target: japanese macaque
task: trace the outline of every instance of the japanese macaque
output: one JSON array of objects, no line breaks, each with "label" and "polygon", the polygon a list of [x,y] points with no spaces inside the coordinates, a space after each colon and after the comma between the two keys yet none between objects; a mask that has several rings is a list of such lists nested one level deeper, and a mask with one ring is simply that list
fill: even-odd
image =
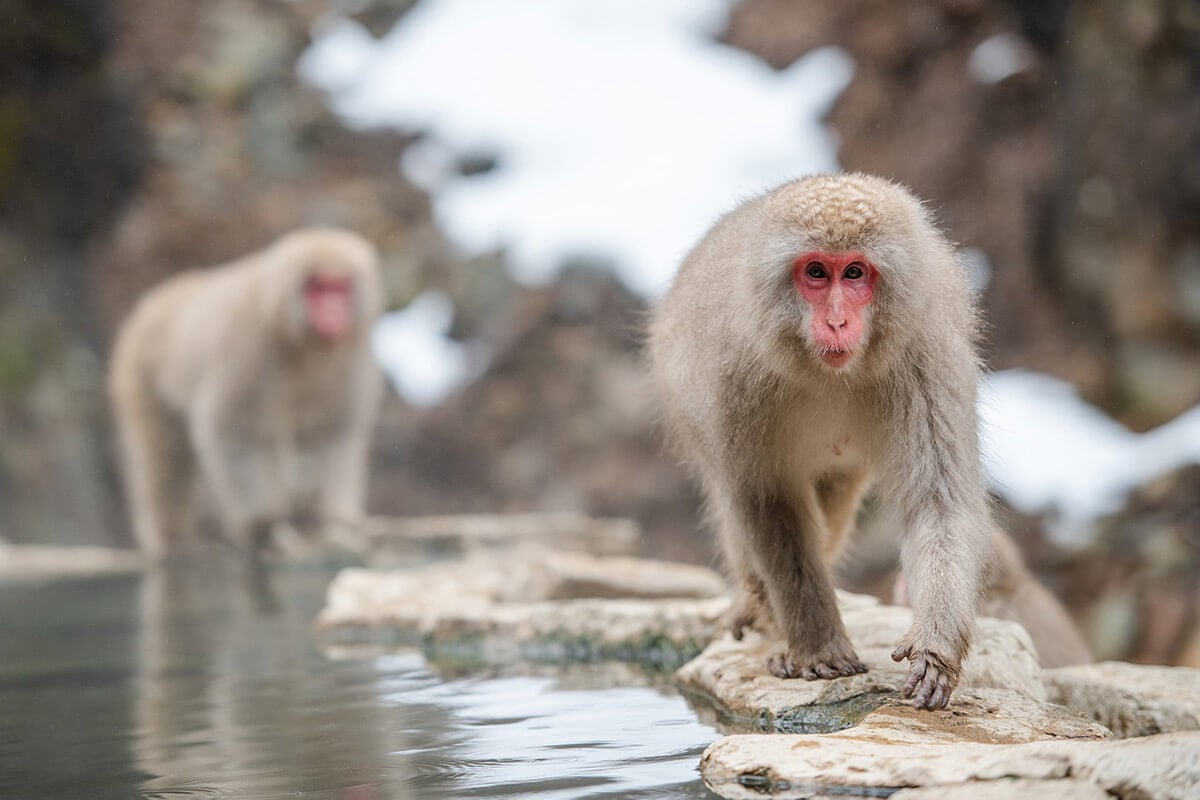
[{"label": "japanese macaque", "polygon": [[934,709],[947,705],[970,644],[992,523],[978,455],[975,399],[979,368],[974,342],[978,320],[964,271],[921,203],[902,187],[879,178],[857,174],[802,178],[746,202],[719,220],[685,259],[650,328],[650,372],[663,402],[668,435],[697,474],[742,598],[735,635],[763,608],[788,644],[766,664],[772,674],[785,678],[828,679],[866,672],[840,620],[828,566],[851,527],[860,501],[869,487],[898,511],[904,533],[900,549],[915,619],[891,656],[910,663],[903,692],[917,708]]},{"label": "japanese macaque", "polygon": [[115,413],[135,537],[149,556],[162,559],[179,549],[193,518],[189,507],[194,485],[200,483],[212,500],[225,536],[244,551],[255,555],[272,541],[272,533],[291,534],[293,544],[353,523],[362,515],[368,442],[383,387],[369,348],[369,329],[381,310],[382,290],[375,248],[363,238],[344,230],[313,228],[287,234],[266,249],[221,267],[178,274],[145,294],[119,332],[110,364],[109,391]]}]

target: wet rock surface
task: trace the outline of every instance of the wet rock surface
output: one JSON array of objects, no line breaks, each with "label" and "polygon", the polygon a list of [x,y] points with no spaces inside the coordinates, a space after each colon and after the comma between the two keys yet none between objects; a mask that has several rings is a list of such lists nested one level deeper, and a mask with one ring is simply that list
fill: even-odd
[{"label": "wet rock surface", "polygon": [[721,578],[707,568],[651,560],[549,551],[531,547],[503,554],[486,554],[409,570],[347,569],[329,587],[327,604],[316,623],[323,640],[331,645],[366,641],[420,644],[436,656],[452,656],[483,663],[501,663],[514,660],[561,661],[622,660],[676,666],[696,654],[712,639],[729,604]]},{"label": "wet rock surface", "polygon": [[1016,623],[980,617],[976,643],[949,708],[939,712],[917,711],[898,695],[908,667],[890,662],[890,646],[908,626],[912,614],[906,609],[880,605],[869,598],[841,593],[839,599],[847,630],[869,672],[831,681],[780,680],[765,671],[766,657],[781,644],[753,635],[738,643],[727,636],[714,641],[704,653],[678,670],[677,680],[699,710],[729,735],[707,748],[700,767],[708,787],[727,798],[761,797],[806,798],[857,796],[1021,798],[1028,797],[1193,797],[1200,788],[1200,768],[1193,763],[1200,739],[1196,699],[1200,694],[1200,671],[1116,663],[1041,670],[1027,633]]},{"label": "wet rock surface", "polygon": [[[737,643],[729,634],[713,642],[700,656],[681,668],[676,677],[683,688],[712,698],[720,711],[734,719],[756,720],[770,729],[783,730],[804,728],[806,717],[823,716],[822,708],[870,697],[897,697],[908,673],[907,662],[896,664],[889,655],[912,621],[910,609],[882,605],[872,597],[839,592],[839,602],[844,622],[858,654],[869,669],[863,674],[830,681],[784,680],[769,674],[765,667],[768,656],[783,645],[754,633]],[[1046,699],[1037,658],[1027,633],[1014,622],[981,618],[974,650],[965,664],[961,687],[986,687],[1003,689],[1040,704]]]},{"label": "wet rock surface", "polygon": [[[786,735],[746,735],[725,737],[707,749],[700,765],[709,788],[726,798],[813,798],[891,795],[893,790],[924,786],[922,797],[984,797],[999,798],[1116,796],[1120,797],[1193,798],[1200,783],[1200,767],[1194,757],[1200,745],[1200,733],[1192,732],[1121,741],[1049,740],[1000,745],[972,741],[896,742],[859,736],[852,730],[824,736]],[[983,786],[988,793],[974,793]],[[942,790],[960,793],[943,795]],[[1032,786],[1038,793],[1026,793]]]},{"label": "wet rock surface", "polygon": [[1145,666],[1118,662],[1107,662],[1102,664],[1084,665],[1047,670],[1044,677],[1050,700],[1072,708],[1091,717],[1107,727],[1118,737],[1131,738],[1171,732],[1200,730],[1200,670],[1182,667]]},{"label": "wet rock surface", "polygon": [[[629,545],[628,530],[616,521],[552,515],[513,515],[385,521],[384,549],[395,555],[395,538],[423,548],[432,543],[458,557],[405,569],[346,569],[333,582],[316,628],[328,653],[348,657],[385,647],[416,645],[447,674],[584,668],[615,682],[661,680],[664,668],[676,668],[676,682],[700,718],[727,734],[707,748],[699,766],[708,787],[723,797],[811,798],[857,796],[1022,798],[1191,797],[1200,785],[1200,769],[1192,757],[1200,745],[1200,671],[1114,663],[1042,670],[1028,632],[1014,622],[980,617],[975,644],[949,708],[934,712],[915,710],[900,694],[908,666],[890,661],[891,649],[911,624],[911,610],[882,604],[873,598],[839,591],[839,607],[848,632],[869,672],[831,681],[782,680],[767,673],[766,658],[782,644],[754,631],[736,642],[725,632],[729,600],[723,580],[708,568],[622,555],[593,555],[588,546],[618,552]],[[558,523],[561,542],[579,549],[549,550]]]}]

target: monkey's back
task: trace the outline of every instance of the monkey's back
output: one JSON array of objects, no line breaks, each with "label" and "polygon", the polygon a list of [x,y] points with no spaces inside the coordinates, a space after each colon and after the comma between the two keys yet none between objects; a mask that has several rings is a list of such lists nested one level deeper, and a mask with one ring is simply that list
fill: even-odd
[{"label": "monkey's back", "polygon": [[[237,284],[244,283],[253,264],[246,259],[215,267],[184,271],[168,278],[144,293],[119,329],[110,359],[109,391],[114,400],[138,393],[149,393],[168,406],[179,406],[181,398],[191,394],[206,380],[206,366],[215,362],[214,354],[221,353],[226,362],[237,359],[241,346],[230,347],[230,327],[222,322],[230,317],[245,318],[247,293],[238,291]],[[173,390],[165,392],[164,383]]]}]

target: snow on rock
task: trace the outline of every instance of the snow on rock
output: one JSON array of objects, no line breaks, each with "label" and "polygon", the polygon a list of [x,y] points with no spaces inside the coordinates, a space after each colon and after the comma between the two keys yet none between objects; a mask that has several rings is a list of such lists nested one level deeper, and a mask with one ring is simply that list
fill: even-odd
[{"label": "snow on rock", "polygon": [[980,397],[981,441],[985,467],[994,489],[1019,511],[1032,514],[1045,513],[1051,518],[1051,531],[1063,543],[1080,543],[1089,531],[1088,522],[1119,509],[1130,491],[1173,469],[1200,461],[1200,408],[1193,409],[1170,423],[1144,434],[1133,433],[1081,398],[1071,384],[1046,375],[1017,370],[993,373],[984,380]]}]

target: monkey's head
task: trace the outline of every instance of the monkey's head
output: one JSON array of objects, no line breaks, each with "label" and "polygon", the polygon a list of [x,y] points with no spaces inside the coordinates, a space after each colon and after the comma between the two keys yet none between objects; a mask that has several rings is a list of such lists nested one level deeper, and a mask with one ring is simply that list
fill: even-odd
[{"label": "monkey's head", "polygon": [[[880,365],[885,350],[888,359],[897,358],[908,335],[900,319],[918,315],[926,302],[912,286],[934,293],[955,276],[938,276],[948,262],[953,266],[952,250],[930,222],[920,203],[902,187],[880,178],[863,175],[807,177],[785,185],[762,198],[759,217],[763,252],[757,260],[762,268],[753,271],[754,292],[765,315],[756,320],[775,342],[776,352],[791,353],[791,360],[798,368],[848,376]],[[886,339],[886,349],[875,345]]]},{"label": "monkey's head", "polygon": [[263,292],[269,318],[281,320],[283,337],[292,342],[314,341],[324,344],[333,344],[353,338],[366,331],[381,311],[381,293],[378,260],[374,247],[365,239],[348,231],[330,228],[312,228],[293,232],[281,238],[266,253],[264,274],[268,284],[277,287]]}]

